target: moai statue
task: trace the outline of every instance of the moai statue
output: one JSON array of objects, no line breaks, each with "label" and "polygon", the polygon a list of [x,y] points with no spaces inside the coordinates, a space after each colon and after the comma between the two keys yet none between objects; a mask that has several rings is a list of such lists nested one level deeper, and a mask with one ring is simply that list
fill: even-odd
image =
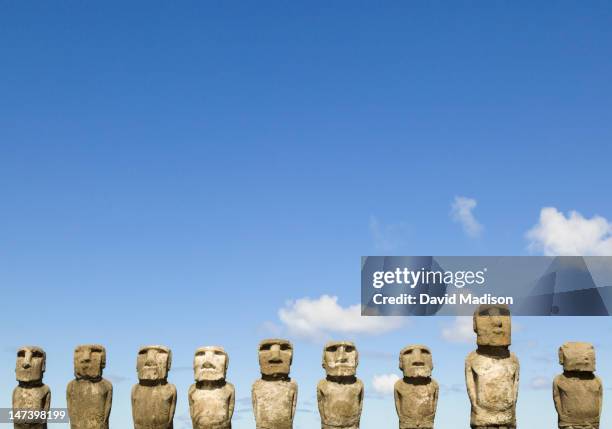
[{"label": "moai statue", "polygon": [[430,349],[423,345],[410,345],[400,350],[399,361],[399,368],[403,373],[403,378],[395,382],[394,391],[395,403],[398,416],[400,429],[433,428],[439,392],[439,387],[436,381],[431,378],[433,363]]},{"label": "moai statue", "polygon": [[519,373],[519,362],[516,356],[508,350],[511,343],[511,320],[509,308],[504,305],[482,305],[474,311],[473,322],[474,330],[477,335],[477,350],[468,355],[465,362],[465,375],[468,394],[471,402],[471,428],[488,429],[492,427],[499,429],[508,429],[516,427],[516,403],[518,395]]},{"label": "moai statue", "polygon": [[[24,346],[18,350],[15,370],[18,386],[14,389],[12,397],[12,405],[14,411],[21,410],[26,410],[43,411],[48,412],[50,408],[51,394],[49,387],[42,382],[46,366],[46,354],[42,348],[34,346]],[[14,429],[47,429],[46,419],[34,421],[16,419],[14,422]]]},{"label": "moai statue", "polygon": [[176,386],[167,382],[168,373],[171,367],[172,354],[168,347],[157,345],[149,345],[141,348],[138,353],[137,362],[137,368],[139,383],[133,386],[131,394],[132,412],[135,429],[172,429],[176,403]]},{"label": "moai statue", "polygon": [[594,375],[595,367],[595,351],[592,344],[580,342],[568,342],[559,348],[559,361],[563,368],[563,373],[555,377],[553,384],[553,397],[558,416],[558,427],[565,429],[599,429],[599,425],[603,399],[603,390],[601,380]]},{"label": "moai statue", "polygon": [[195,383],[190,386],[188,393],[188,398],[191,418],[194,429],[231,429],[231,420],[233,415],[235,402],[235,391],[234,386],[226,381],[226,375],[229,362],[229,358],[223,347],[213,346],[198,348],[195,353],[193,364]]},{"label": "moai statue", "polygon": [[289,341],[282,339],[265,339],[259,345],[258,353],[261,376],[252,386],[252,403],[257,429],[292,429],[297,401],[298,388],[296,383],[290,379],[289,374],[293,356],[293,347]]},{"label": "moai statue", "polygon": [[78,345],[74,351],[74,371],[75,379],[68,384],[66,394],[68,411],[71,429],[109,429],[109,418],[111,409],[113,388],[110,382],[102,378],[102,373],[106,363],[106,351],[103,346],[95,344]]},{"label": "moai statue", "polygon": [[317,388],[317,397],[322,429],[359,429],[364,393],[364,389],[362,381],[355,377],[358,363],[358,353],[354,343],[346,341],[328,342],[324,348],[322,365],[326,372],[326,379],[319,381]]}]

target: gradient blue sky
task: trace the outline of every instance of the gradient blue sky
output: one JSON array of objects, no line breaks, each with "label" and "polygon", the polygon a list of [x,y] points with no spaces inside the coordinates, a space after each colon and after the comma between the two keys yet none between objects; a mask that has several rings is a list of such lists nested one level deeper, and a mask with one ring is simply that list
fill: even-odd
[{"label": "gradient blue sky", "polygon": [[[286,301],[332,294],[343,308],[358,303],[360,255],[379,254],[432,255],[529,255],[526,232],[538,224],[541,208],[554,207],[563,214],[575,209],[588,221],[595,215],[612,218],[610,161],[612,156],[612,6],[606,1],[508,2],[293,2],[20,2],[0,1],[0,286],[4,292],[1,311],[0,406],[9,406],[14,380],[14,351],[19,344],[41,344],[48,351],[47,381],[53,391],[53,406],[64,406],[65,386],[72,376],[72,350],[77,343],[101,342],[109,349],[107,374],[115,383],[115,396],[111,424],[117,429],[130,427],[129,390],[135,379],[136,350],[142,343],[168,344],[175,353],[170,379],[178,386],[177,429],[188,428],[186,397],[193,351],[203,344],[224,344],[231,357],[228,377],[237,387],[236,429],[253,428],[249,402],[250,385],[258,376],[256,342],[278,330],[296,343],[293,373],[300,389],[296,429],[317,427],[315,385],[324,372],[320,366],[321,343],[292,333],[279,319],[278,310],[292,307]],[[474,345],[446,340],[441,333],[458,323],[454,319],[430,318],[409,320],[402,328],[380,335],[328,333],[355,339],[362,354],[359,372],[367,391],[362,428],[396,427],[392,398],[374,394],[371,382],[375,374],[398,373],[396,353],[407,343],[427,343],[433,348],[436,379],[444,386],[437,417],[439,429],[468,425],[469,405],[463,382],[463,359]],[[608,318],[515,318],[514,349],[523,363],[518,412],[521,427],[553,427],[556,420],[548,381],[558,370],[556,348],[566,340],[592,341],[598,345],[599,375],[612,387],[612,320]],[[476,199],[475,218],[485,229],[476,237],[469,237],[449,214],[455,195]],[[602,428],[612,423],[612,400],[606,399]]]}]

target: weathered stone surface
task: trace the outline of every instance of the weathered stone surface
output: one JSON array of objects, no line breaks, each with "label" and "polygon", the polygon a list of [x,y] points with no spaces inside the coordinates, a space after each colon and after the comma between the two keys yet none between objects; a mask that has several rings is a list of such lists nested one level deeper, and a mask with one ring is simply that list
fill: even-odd
[{"label": "weathered stone surface", "polygon": [[594,373],[596,368],[595,351],[591,343],[569,342],[559,348],[559,361],[563,368],[564,372],[556,377],[553,382],[553,397],[558,416],[558,427],[568,429],[599,429],[599,425],[603,399],[603,389],[601,381]]},{"label": "weathered stone surface", "polygon": [[282,339],[266,339],[259,344],[258,353],[261,376],[252,386],[252,404],[256,422],[256,428],[261,429],[292,429],[297,401],[298,388],[296,383],[290,379],[289,375],[293,356],[293,347],[289,341]]},{"label": "weathered stone surface", "polygon": [[168,373],[171,367],[172,354],[168,347],[156,345],[142,347],[139,351],[137,361],[137,368],[139,383],[133,386],[131,394],[132,412],[135,429],[172,429],[176,403],[176,386],[167,382]]},{"label": "weathered stone surface", "polygon": [[471,404],[471,427],[480,429],[491,427],[512,428],[516,427],[516,403],[518,396],[519,372],[519,362],[517,357],[507,349],[511,343],[511,319],[508,307],[501,305],[482,305],[475,311],[473,320],[474,330],[477,335],[477,350],[469,354],[465,362],[465,373],[467,389]]},{"label": "weathered stone surface", "polygon": [[74,369],[75,379],[68,384],[66,394],[68,411],[71,429],[108,429],[112,400],[112,384],[101,377],[106,363],[106,351],[103,346],[95,344],[77,346],[74,352]]},{"label": "weathered stone surface", "polygon": [[399,429],[433,428],[439,392],[439,387],[436,381],[431,378],[433,363],[430,349],[422,345],[410,345],[400,351],[399,360],[399,367],[404,377],[396,382],[394,388],[394,393],[396,409],[399,419]]},{"label": "weathered stone surface", "polygon": [[195,383],[190,386],[188,393],[188,399],[193,429],[231,429],[231,420],[233,415],[235,403],[235,391],[234,386],[226,381],[226,375],[229,362],[229,357],[222,347],[214,346],[200,347],[195,351],[193,366]]},{"label": "weathered stone surface", "polygon": [[325,345],[323,353],[323,367],[326,372],[326,379],[319,381],[317,388],[317,397],[322,429],[333,429],[337,428],[352,429],[359,429],[360,420],[363,403],[364,390],[363,383],[356,376],[356,370],[358,363],[358,353],[354,343],[346,341],[330,342]]},{"label": "weathered stone surface", "polygon": [[[14,389],[12,397],[12,405],[14,410],[26,410],[48,411],[50,407],[51,397],[51,393],[49,387],[42,382],[46,366],[46,354],[42,348],[34,346],[25,346],[18,349],[15,369],[18,386]],[[14,422],[14,429],[47,429],[47,423]]]}]

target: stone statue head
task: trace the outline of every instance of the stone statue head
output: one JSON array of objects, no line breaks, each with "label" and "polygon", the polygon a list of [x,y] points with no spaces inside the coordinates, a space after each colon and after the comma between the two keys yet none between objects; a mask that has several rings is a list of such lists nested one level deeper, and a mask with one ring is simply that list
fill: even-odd
[{"label": "stone statue head", "polygon": [[293,353],[293,346],[288,340],[280,339],[265,339],[259,343],[258,353],[260,369],[262,375],[268,375],[272,376],[279,375],[288,375],[290,371],[290,367],[292,363]]},{"label": "stone statue head", "polygon": [[473,324],[474,331],[477,335],[477,344],[480,346],[509,346],[511,343],[511,318],[509,309],[507,305],[481,305],[474,311]]},{"label": "stone statue head", "polygon": [[399,361],[399,367],[405,377],[413,378],[414,377],[430,377],[433,369],[433,364],[431,352],[429,348],[423,345],[410,345],[400,350]]},{"label": "stone statue head", "polygon": [[168,347],[160,345],[149,345],[141,348],[138,353],[137,362],[137,370],[139,380],[154,381],[163,380],[167,379],[168,373],[171,367],[172,354],[171,351]]},{"label": "stone statue head", "polygon": [[46,367],[46,354],[42,348],[35,346],[23,346],[17,350],[16,369],[15,368],[17,382],[37,382],[42,380]]},{"label": "stone statue head", "polygon": [[193,365],[195,381],[217,381],[225,379],[229,362],[229,358],[223,347],[217,346],[207,346],[199,348],[195,351]]},{"label": "stone statue head", "polygon": [[333,341],[327,343],[324,347],[322,365],[328,376],[355,376],[358,364],[358,353],[355,344],[349,341]]},{"label": "stone statue head", "polygon": [[78,345],[74,351],[74,374],[77,379],[97,379],[101,377],[106,363],[106,349],[101,345],[95,344]]},{"label": "stone statue head", "polygon": [[564,371],[593,372],[596,370],[596,363],[595,350],[592,344],[583,342],[565,342],[559,349],[559,362],[563,367]]}]

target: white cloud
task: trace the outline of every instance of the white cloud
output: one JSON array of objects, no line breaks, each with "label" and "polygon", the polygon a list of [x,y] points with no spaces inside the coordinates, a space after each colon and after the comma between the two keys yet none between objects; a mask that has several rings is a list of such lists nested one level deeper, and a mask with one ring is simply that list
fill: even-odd
[{"label": "white cloud", "polygon": [[394,391],[394,384],[401,378],[395,374],[380,374],[382,375],[375,374],[372,380],[372,385],[375,392],[380,395],[393,395]]},{"label": "white cloud", "polygon": [[483,231],[483,227],[476,219],[473,213],[473,211],[477,205],[477,201],[474,199],[461,196],[456,196],[451,206],[451,215],[453,220],[461,224],[464,231],[469,237],[474,238],[479,237]]},{"label": "white cloud", "polygon": [[360,304],[356,304],[345,308],[338,304],[337,296],[322,295],[319,299],[303,298],[287,302],[286,306],[277,311],[281,321],[286,327],[290,334],[308,339],[320,341],[328,338],[333,334],[342,334],[346,335],[359,334],[380,334],[397,329],[404,325],[404,317],[361,316]]},{"label": "white cloud", "polygon": [[468,316],[457,316],[453,322],[443,327],[442,332],[442,338],[447,341],[457,343],[474,343],[476,337],[473,328],[473,318]]},{"label": "white cloud", "polygon": [[612,255],[612,223],[600,216],[594,216],[589,219],[574,211],[569,212],[567,216],[552,206],[541,209],[539,221],[534,227],[527,232],[526,236],[529,241],[529,250],[534,251],[540,251],[548,256],[579,256],[600,255],[605,256]]},{"label": "white cloud", "polygon": [[530,388],[536,390],[544,390],[551,389],[552,384],[552,380],[547,378],[543,376],[535,376],[530,380],[529,385]]},{"label": "white cloud", "polygon": [[370,217],[369,228],[376,249],[383,252],[390,252],[396,250],[404,244],[404,238],[406,235],[407,226],[403,223],[391,224],[382,224],[376,217],[372,216]]}]

